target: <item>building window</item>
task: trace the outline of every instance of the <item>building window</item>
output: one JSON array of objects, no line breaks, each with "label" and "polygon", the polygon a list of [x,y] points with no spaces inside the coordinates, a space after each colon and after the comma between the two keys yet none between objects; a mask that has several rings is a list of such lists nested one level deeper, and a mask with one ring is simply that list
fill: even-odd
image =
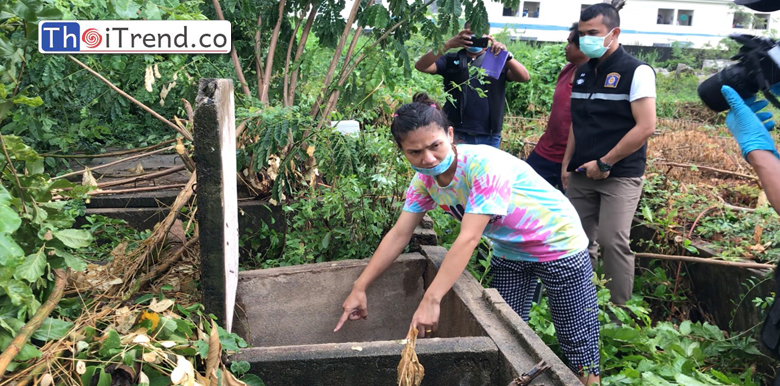
[{"label": "building window", "polygon": [[673,24],[675,10],[673,9],[658,9],[657,20],[657,24],[669,24],[667,25]]},{"label": "building window", "polygon": [[753,29],[760,30],[766,30],[768,26],[770,18],[770,14],[755,14],[753,18]]},{"label": "building window", "polygon": [[691,26],[692,24],[693,12],[695,11],[691,10],[678,10],[677,23],[678,25],[685,26]]},{"label": "building window", "polygon": [[732,28],[742,29],[750,27],[750,22],[751,16],[749,13],[735,12],[733,17]]},{"label": "building window", "polygon": [[504,16],[508,16],[512,17],[517,16],[518,10],[519,9],[513,8],[504,7],[502,15]]},{"label": "building window", "polygon": [[523,13],[523,17],[536,18],[540,17],[539,16],[540,6],[540,2],[532,2],[526,1],[525,3],[524,1]]}]

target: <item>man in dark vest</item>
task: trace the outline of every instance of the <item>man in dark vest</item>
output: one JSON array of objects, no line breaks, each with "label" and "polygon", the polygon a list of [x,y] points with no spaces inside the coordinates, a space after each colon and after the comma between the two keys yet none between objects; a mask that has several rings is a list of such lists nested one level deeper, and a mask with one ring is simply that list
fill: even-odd
[{"label": "man in dark vest", "polygon": [[562,164],[562,181],[567,195],[578,212],[584,229],[592,244],[597,240],[601,248],[602,271],[608,281],[606,286],[611,292],[611,301],[623,306],[632,294],[634,274],[634,256],[629,245],[629,234],[633,217],[641,194],[646,160],[646,141],[655,131],[656,116],[655,97],[655,74],[652,68],[626,53],[617,40],[621,33],[618,8],[608,3],[599,3],[582,10],[578,28],[580,50],[591,59],[577,70],[572,88],[571,110],[572,126]]},{"label": "man in dark vest", "polygon": [[[485,77],[489,83],[481,83],[478,77],[469,75],[469,66],[480,66],[486,55],[496,55],[507,49],[505,45],[497,41],[491,36],[486,36],[491,44],[484,47],[474,46],[471,38],[473,34],[467,27],[445,43],[443,47],[435,52],[430,50],[416,62],[415,67],[418,71],[442,76],[445,90],[451,95],[454,101],[445,103],[443,109],[454,129],[456,142],[472,144],[486,144],[498,148],[500,143],[505,107],[505,90],[507,81],[525,82],[531,78],[525,67],[512,57],[511,52],[498,79]],[[457,52],[447,53],[448,50],[460,48]]]}]

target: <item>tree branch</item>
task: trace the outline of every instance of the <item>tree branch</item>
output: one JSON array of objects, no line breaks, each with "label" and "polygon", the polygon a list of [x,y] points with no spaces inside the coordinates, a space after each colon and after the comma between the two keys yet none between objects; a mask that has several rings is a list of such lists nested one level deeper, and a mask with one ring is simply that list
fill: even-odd
[{"label": "tree branch", "polygon": [[21,329],[17,335],[3,352],[0,356],[0,378],[2,378],[8,366],[16,355],[18,354],[34,332],[39,329],[43,322],[55,308],[61,298],[67,283],[67,275],[64,269],[54,269],[55,279],[54,288],[46,301],[36,312],[33,316]]},{"label": "tree branch", "polygon": [[129,154],[141,152],[153,149],[170,144],[176,142],[176,139],[170,139],[157,144],[142,148],[130,149],[111,153],[95,154],[77,154],[73,155],[51,154],[39,154],[43,157],[64,158],[99,158],[119,156]]},{"label": "tree branch", "polygon": [[67,55],[67,57],[92,74],[102,81],[115,91],[165,123],[171,127],[187,139],[191,141],[193,140],[192,134],[185,130],[183,130],[177,125],[162,116],[150,108],[120,89],[94,70],[71,55]]},{"label": "tree branch", "polygon": [[704,258],[688,256],[672,255],[649,253],[635,253],[637,258],[643,258],[667,260],[707,264],[728,266],[744,268],[767,269],[775,269],[775,264],[768,264],[748,262],[736,262],[714,259],[716,258]]},{"label": "tree branch", "polygon": [[[241,67],[240,62],[235,49],[235,44],[231,42],[231,56],[238,79],[242,87],[243,93],[247,96],[251,96],[251,93],[249,89],[242,70]],[[220,20],[225,20],[221,7],[219,0],[212,0],[217,15]]]},{"label": "tree branch", "polygon": [[294,61],[295,67],[292,73],[290,81],[290,86],[288,92],[289,101],[287,102],[290,107],[294,104],[295,94],[300,66],[300,61],[312,26],[315,19],[318,4],[314,3],[310,12],[306,23],[304,26],[298,45]]},{"label": "tree branch", "polygon": [[311,4],[311,0],[309,0],[301,13],[301,15],[296,22],[296,24],[288,43],[288,47],[285,60],[283,80],[283,103],[285,107],[292,106],[288,103],[290,99],[288,95],[289,89],[289,70],[292,53],[292,48],[294,44],[299,29],[303,21],[304,16],[306,12]]},{"label": "tree branch", "polygon": [[256,78],[258,90],[258,99],[261,99],[261,95],[263,88],[263,69],[261,53],[261,37],[262,15],[259,15],[256,23],[257,29],[255,33],[254,39],[255,45],[255,56]]},{"label": "tree branch", "polygon": [[263,80],[263,88],[261,94],[261,103],[268,103],[268,94],[270,86],[270,80],[273,67],[273,63],[275,55],[275,51],[279,36],[279,33],[284,16],[284,7],[286,3],[286,0],[280,0],[278,15],[278,19],[274,28],[269,46],[268,53],[266,57],[265,72]]},{"label": "tree branch", "polygon": [[[93,168],[89,169],[90,171],[104,168],[118,164],[136,159],[141,158],[163,152],[174,148],[173,145],[165,148],[156,150],[151,152],[147,153],[140,154],[117,160],[109,163],[96,166]],[[53,180],[65,178],[76,175],[83,174],[87,169],[82,170],[69,173],[54,177],[51,179]]]},{"label": "tree branch", "polygon": [[[16,170],[8,153],[5,144],[4,139],[2,134],[0,134],[0,146],[2,149],[3,154],[5,158],[7,167],[9,168],[9,172],[13,175],[19,192],[19,197],[21,202],[21,206],[24,213],[27,213],[24,196],[24,191],[17,174]],[[2,170],[0,170],[0,174],[2,174]],[[2,376],[1,372],[0,376]]]},{"label": "tree branch", "polygon": [[685,168],[691,169],[690,168],[694,167],[701,170],[705,170],[722,174],[725,174],[754,180],[758,181],[758,177],[751,175],[710,167],[705,166],[701,166],[693,164],[687,164],[671,162],[657,160],[652,163],[656,164],[665,165],[676,167]]},{"label": "tree branch", "polygon": [[351,30],[352,25],[356,17],[357,12],[361,4],[361,1],[355,1],[352,7],[343,31],[340,37],[331,62],[323,82],[323,91],[317,99],[312,108],[311,114],[314,118],[320,111],[320,104],[321,104],[326,91],[330,89],[330,85],[338,63],[339,63],[345,42]]}]

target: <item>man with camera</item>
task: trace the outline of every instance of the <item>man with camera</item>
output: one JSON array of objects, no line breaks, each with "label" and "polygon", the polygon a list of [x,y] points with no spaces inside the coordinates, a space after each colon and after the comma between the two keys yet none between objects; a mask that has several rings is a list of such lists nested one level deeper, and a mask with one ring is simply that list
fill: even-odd
[{"label": "man with camera", "polygon": [[[719,111],[723,105],[713,97],[718,96],[712,85],[719,86],[722,95],[730,110],[725,121],[739,146],[743,156],[751,165],[757,173],[768,200],[777,213],[780,209],[780,155],[769,132],[776,124],[771,120],[772,114],[768,112],[758,112],[768,105],[768,100],[757,101],[754,93],[761,89],[766,90],[766,85],[777,81],[776,77],[780,64],[776,58],[780,48],[777,42],[766,42],[767,51],[755,50],[751,51],[767,55],[752,63],[749,55],[744,56],[739,64],[723,70],[724,76],[717,74],[700,85],[698,94],[708,106]],[[764,321],[761,333],[761,341],[776,358],[780,357],[780,303],[776,298]],[[736,4],[744,5],[756,11],[769,12],[780,10],[780,2],[773,0],[735,0]],[[772,96],[780,96],[780,83],[776,83],[767,90],[773,95],[764,94],[769,98],[777,100]],[[775,267],[775,294],[780,293],[780,267]],[[780,374],[771,385],[780,386]],[[745,47],[758,42],[742,40]],[[761,79],[760,83],[751,83],[755,79]],[[773,69],[767,74],[766,67]],[[742,95],[752,95],[743,99]]]},{"label": "man with camera", "polygon": [[[505,108],[506,81],[524,82],[530,80],[530,76],[526,68],[512,57],[510,53],[498,79],[489,78],[483,83],[477,77],[469,75],[469,68],[473,66],[480,67],[486,55],[497,55],[506,49],[505,45],[495,40],[492,36],[486,35],[482,38],[476,38],[467,24],[465,29],[447,41],[437,52],[429,51],[416,62],[415,67],[418,71],[431,74],[437,74],[443,76],[444,88],[455,102],[449,101],[443,105],[443,110],[454,129],[456,142],[472,144],[485,144],[499,148]],[[450,49],[461,49],[452,53],[447,53]]]},{"label": "man with camera", "polygon": [[578,69],[572,89],[571,110],[572,126],[562,164],[561,179],[567,195],[578,212],[584,229],[592,244],[597,240],[601,247],[602,267],[613,304],[624,305],[630,298],[633,290],[634,256],[629,245],[629,235],[633,216],[641,194],[646,160],[646,142],[655,130],[656,113],[655,106],[655,74],[652,68],[626,53],[618,41],[621,30],[618,10],[623,2],[618,2],[618,7],[605,3],[595,4],[582,11],[578,27],[580,49],[590,60]]}]

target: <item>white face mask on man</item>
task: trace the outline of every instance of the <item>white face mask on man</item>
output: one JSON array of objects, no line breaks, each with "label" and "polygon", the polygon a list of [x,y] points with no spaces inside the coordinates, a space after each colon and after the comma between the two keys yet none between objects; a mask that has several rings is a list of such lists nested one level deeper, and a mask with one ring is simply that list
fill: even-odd
[{"label": "white face mask on man", "polygon": [[607,35],[602,37],[598,36],[579,36],[579,42],[580,50],[589,58],[599,58],[603,56],[614,41],[614,38],[611,39],[609,43],[605,47],[604,42],[607,36],[611,35],[614,30],[614,27]]}]

